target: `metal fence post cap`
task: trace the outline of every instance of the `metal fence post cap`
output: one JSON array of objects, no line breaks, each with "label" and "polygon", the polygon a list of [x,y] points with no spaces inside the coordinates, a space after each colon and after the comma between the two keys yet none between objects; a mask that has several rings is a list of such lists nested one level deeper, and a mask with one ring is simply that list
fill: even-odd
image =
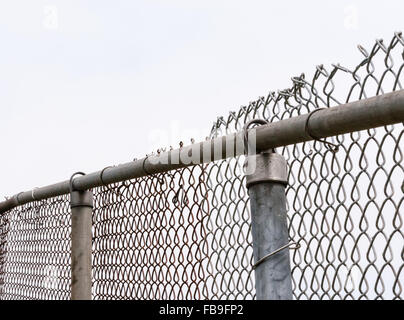
[{"label": "metal fence post cap", "polygon": [[88,207],[93,208],[93,194],[92,192],[87,190],[88,191],[72,191],[70,195],[70,206],[71,208],[80,207]]},{"label": "metal fence post cap", "polygon": [[276,182],[287,185],[287,164],[285,158],[281,155],[274,152],[269,151],[253,155],[249,155],[246,159],[246,182],[247,188],[253,185],[258,183],[269,182]]}]

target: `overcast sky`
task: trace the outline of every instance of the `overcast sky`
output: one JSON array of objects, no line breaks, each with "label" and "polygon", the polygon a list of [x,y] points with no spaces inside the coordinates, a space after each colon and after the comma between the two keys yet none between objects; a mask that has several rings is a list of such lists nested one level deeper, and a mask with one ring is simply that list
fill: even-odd
[{"label": "overcast sky", "polygon": [[156,0],[134,1],[37,1],[1,0],[0,5],[0,120],[1,157],[0,162],[0,197],[68,179],[74,171],[92,172],[109,165],[118,164],[142,157],[156,148],[176,144],[182,139],[187,145],[191,137],[199,140],[208,135],[213,122],[218,116],[227,114],[270,90],[283,89],[290,86],[290,78],[304,72],[310,76],[316,65],[340,62],[346,66],[353,66],[362,58],[355,46],[359,43],[370,49],[377,37],[390,40],[394,32],[403,29],[404,2],[400,0],[370,1],[229,1]]}]

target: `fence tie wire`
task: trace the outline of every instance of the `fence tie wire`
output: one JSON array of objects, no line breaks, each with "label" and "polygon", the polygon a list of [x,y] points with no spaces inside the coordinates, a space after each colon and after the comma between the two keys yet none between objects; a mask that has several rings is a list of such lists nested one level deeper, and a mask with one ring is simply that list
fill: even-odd
[{"label": "fence tie wire", "polygon": [[20,206],[21,204],[21,203],[19,199],[20,195],[24,193],[25,192],[19,192],[16,197],[17,202]]},{"label": "fence tie wire", "polygon": [[[289,242],[289,243],[281,247],[266,255],[257,261],[252,267],[253,270],[255,270],[258,266],[271,257],[285,249],[288,248],[292,250],[296,250],[300,248],[301,247],[299,243],[295,242]],[[293,245],[294,245],[294,247],[290,247]]]},{"label": "fence tie wire", "polygon": [[[125,197],[122,193],[118,191],[120,187],[119,186],[118,190],[115,190],[110,187],[110,184],[106,183],[103,178],[104,171],[109,168],[115,167],[113,166],[108,166],[104,168],[103,168],[100,173],[100,180],[103,186],[107,188],[107,191],[109,191],[113,193],[119,197],[123,200],[125,199]],[[121,183],[124,185],[125,185],[125,182]]]},{"label": "fence tie wire", "polygon": [[[142,165],[142,169],[147,176],[151,176],[155,175],[147,171],[146,166],[145,168],[145,163],[148,158],[149,158],[149,154],[148,156],[147,154],[143,161]],[[161,185],[165,184],[164,183],[164,179],[159,177],[157,177],[158,180]]]},{"label": "fence tie wire", "polygon": [[314,140],[323,143],[328,149],[334,153],[338,152],[339,150],[339,145],[335,144],[325,140],[326,139],[321,139],[316,136],[312,133],[309,125],[309,121],[312,115],[316,112],[325,109],[323,108],[317,108],[319,109],[315,109],[308,114],[305,125],[305,132]]}]

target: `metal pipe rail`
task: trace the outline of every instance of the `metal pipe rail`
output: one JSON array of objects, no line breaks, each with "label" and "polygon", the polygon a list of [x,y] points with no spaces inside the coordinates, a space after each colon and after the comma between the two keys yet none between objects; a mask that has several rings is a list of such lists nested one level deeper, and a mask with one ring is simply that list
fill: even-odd
[{"label": "metal pipe rail", "polygon": [[[341,105],[320,110],[312,114],[306,114],[254,128],[256,135],[256,150],[260,151],[303,142],[313,140],[313,135],[319,138],[323,138],[404,122],[404,89],[390,93]],[[75,178],[72,182],[74,190],[82,191],[108,184],[165,172],[198,164],[210,162],[244,154],[243,133],[239,132],[225,136],[191,145],[120,165],[106,168],[96,172]],[[70,185],[68,180],[66,181],[20,193],[0,203],[0,213],[3,213],[15,207],[27,203],[70,193]],[[194,152],[198,153],[197,159],[189,160]],[[310,135],[306,130],[309,115]]]}]

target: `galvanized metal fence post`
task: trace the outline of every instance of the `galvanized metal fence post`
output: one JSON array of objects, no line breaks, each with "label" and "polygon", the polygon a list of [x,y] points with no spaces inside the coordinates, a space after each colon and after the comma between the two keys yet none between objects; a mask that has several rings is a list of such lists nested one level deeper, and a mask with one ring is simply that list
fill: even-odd
[{"label": "galvanized metal fence post", "polygon": [[253,245],[253,251],[255,262],[256,298],[259,300],[291,300],[293,296],[292,291],[291,272],[289,252],[289,242],[286,211],[286,202],[285,187],[287,183],[287,168],[285,159],[280,155],[271,151],[247,156],[247,167],[256,169],[246,173],[247,186],[250,198]]},{"label": "galvanized metal fence post", "polygon": [[71,186],[70,200],[71,214],[71,300],[91,300],[91,296],[92,280],[91,276],[92,268],[92,219],[93,195],[91,191],[74,191]]}]

